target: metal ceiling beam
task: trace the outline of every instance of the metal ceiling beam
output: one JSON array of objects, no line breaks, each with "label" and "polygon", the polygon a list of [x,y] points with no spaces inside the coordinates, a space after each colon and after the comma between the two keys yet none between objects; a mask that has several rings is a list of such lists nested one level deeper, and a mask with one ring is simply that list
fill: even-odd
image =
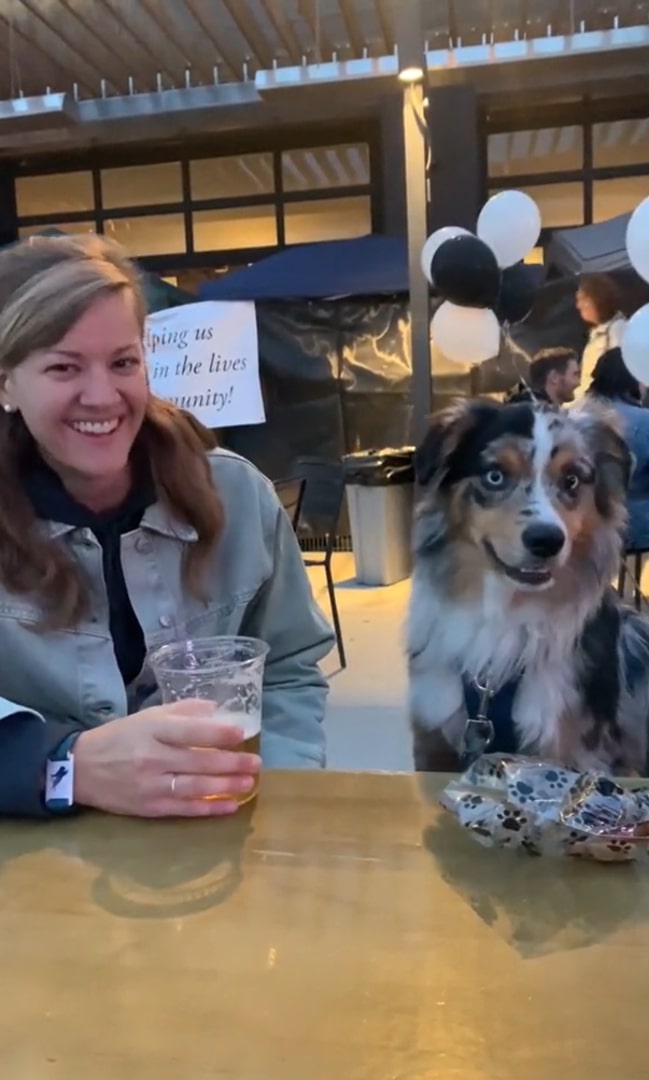
[{"label": "metal ceiling beam", "polygon": [[395,46],[395,36],[392,28],[390,16],[387,9],[385,0],[374,0],[375,9],[385,47],[386,53],[393,53]]},{"label": "metal ceiling beam", "polygon": [[[29,69],[27,63],[23,63],[25,53],[29,48],[32,70],[34,58],[32,45],[14,31],[13,38],[4,32],[0,15],[0,70],[2,74],[0,85],[0,92],[9,97],[13,96],[18,92],[19,86],[15,85],[17,75]],[[48,56],[42,53],[42,59],[39,55],[39,68],[42,78],[35,82],[31,71],[25,81],[24,91],[31,93],[37,93],[49,87],[59,90],[67,88],[69,84],[69,78],[64,71],[52,63]]]},{"label": "metal ceiling beam", "polygon": [[456,43],[460,37],[460,33],[459,20],[455,0],[447,0],[448,12],[448,16],[449,38],[452,43]]},{"label": "metal ceiling beam", "polygon": [[281,0],[260,0],[261,6],[267,18],[278,38],[281,42],[290,60],[294,63],[300,63],[303,51],[302,45],[292,24],[281,6]]},{"label": "metal ceiling beam", "polygon": [[184,0],[185,6],[187,10],[204,35],[206,40],[211,44],[215,51],[215,67],[219,58],[236,81],[243,77],[242,60],[229,50],[214,34],[212,27],[208,25],[202,12],[198,11],[196,0]]},{"label": "metal ceiling beam", "polygon": [[[470,81],[475,82],[478,90],[507,85],[506,93],[525,90],[528,80],[539,86],[568,85],[592,84],[602,80],[602,56],[606,54],[606,78],[617,79],[633,74],[640,75],[649,68],[649,25],[606,31],[595,31],[571,36],[541,37],[524,41],[511,41],[428,51],[425,57],[431,85]],[[254,81],[262,96],[287,94],[298,88],[320,93],[325,86],[332,96],[339,91],[349,96],[351,84],[375,84],[394,85],[399,68],[397,56],[326,62],[258,72]],[[628,69],[631,61],[636,62],[633,72]]]},{"label": "metal ceiling beam", "polygon": [[[70,44],[94,63],[98,75],[115,73],[116,77],[112,84],[117,90],[121,81],[126,85],[129,76],[138,69],[138,60],[128,63],[128,47],[133,39],[123,34],[119,36],[119,26],[117,42],[113,33],[107,33],[105,20],[98,19],[94,5],[84,0],[59,0],[60,4],[69,17],[64,17],[66,25],[70,25],[72,33]],[[99,54],[102,58],[98,59],[94,49],[99,49]],[[64,20],[60,16],[59,23]],[[112,81],[107,77],[108,84]]]},{"label": "metal ceiling beam", "polygon": [[363,56],[365,47],[364,35],[362,34],[357,15],[352,6],[350,0],[337,0],[345,26],[350,45],[353,53],[356,57]]},{"label": "metal ceiling beam", "polygon": [[19,132],[23,134],[50,128],[68,128],[79,122],[79,106],[71,94],[57,93],[32,97],[26,97],[0,102],[0,132],[5,133]]},{"label": "metal ceiling beam", "polygon": [[[171,86],[182,84],[182,73],[187,64],[187,60],[182,53],[176,50],[173,42],[162,30],[159,24],[140,3],[130,3],[126,11],[123,0],[94,0],[102,5],[104,9],[115,22],[126,30],[133,40],[149,58],[152,72],[159,73],[166,76]],[[135,78],[138,74],[137,70],[132,73]]]},{"label": "metal ceiling beam", "polygon": [[320,9],[316,0],[298,0],[298,10],[300,15],[305,21],[310,31],[314,44],[314,53],[317,61],[328,59],[333,55],[334,51],[331,40],[322,26]]},{"label": "metal ceiling beam", "polygon": [[245,0],[220,0],[223,6],[236,26],[243,39],[246,46],[260,68],[272,67],[273,62],[273,55],[263,34],[256,25],[246,5]]},{"label": "metal ceiling beam", "polygon": [[56,68],[67,74],[67,78],[56,88],[61,90],[69,89],[74,81],[91,93],[97,92],[99,80],[97,71],[64,42],[57,33],[53,31],[39,13],[31,10],[23,0],[14,0],[8,14],[0,17],[6,26],[8,34],[7,39],[10,51],[12,38],[20,38],[30,51],[34,49],[45,57],[47,61],[53,61]]},{"label": "metal ceiling beam", "polygon": [[[70,133],[46,131],[30,132],[29,149],[31,153],[74,146],[87,147],[89,143],[110,145],[142,138],[144,131],[148,139],[204,134],[211,130],[223,131],[250,123],[251,111],[259,124],[260,98],[251,82],[206,87],[100,98],[77,103],[76,124]],[[25,135],[3,137],[0,124],[0,155],[18,154],[25,155]]]},{"label": "metal ceiling beam", "polygon": [[[214,83],[215,48],[206,38],[205,34],[185,4],[181,4],[176,0],[138,0],[149,16],[160,25],[166,38],[174,41],[178,52],[184,57],[184,64],[192,73],[194,82]],[[83,4],[87,0],[77,0]]]}]

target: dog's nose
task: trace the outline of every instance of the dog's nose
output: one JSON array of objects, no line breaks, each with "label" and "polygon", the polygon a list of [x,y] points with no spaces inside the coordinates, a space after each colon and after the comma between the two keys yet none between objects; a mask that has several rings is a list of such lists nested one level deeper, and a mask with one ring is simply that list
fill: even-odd
[{"label": "dog's nose", "polygon": [[557,555],[565,544],[565,536],[561,528],[555,524],[545,523],[537,523],[528,525],[522,535],[522,541],[527,550],[537,558],[550,558]]}]

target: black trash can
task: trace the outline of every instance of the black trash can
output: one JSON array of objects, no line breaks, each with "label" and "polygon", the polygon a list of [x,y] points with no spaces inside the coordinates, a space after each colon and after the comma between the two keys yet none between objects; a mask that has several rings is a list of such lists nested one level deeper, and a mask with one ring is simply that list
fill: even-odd
[{"label": "black trash can", "polygon": [[411,548],[411,531],[414,484],[414,447],[401,447],[355,453],[344,457],[346,489],[357,581],[361,584],[372,586],[386,586],[408,578],[412,569]]}]

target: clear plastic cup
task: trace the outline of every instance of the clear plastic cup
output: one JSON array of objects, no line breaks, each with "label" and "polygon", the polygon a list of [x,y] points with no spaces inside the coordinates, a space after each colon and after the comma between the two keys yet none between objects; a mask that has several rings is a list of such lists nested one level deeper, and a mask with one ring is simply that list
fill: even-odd
[{"label": "clear plastic cup", "polygon": [[[149,659],[157,680],[163,703],[167,704],[190,698],[205,700],[214,703],[214,720],[220,724],[242,728],[244,736],[239,750],[259,754],[262,717],[262,693],[265,662],[269,647],[261,640],[248,637],[225,636],[180,641],[164,645],[151,653]],[[258,781],[252,791],[233,796],[241,805],[250,801],[257,795]]]}]

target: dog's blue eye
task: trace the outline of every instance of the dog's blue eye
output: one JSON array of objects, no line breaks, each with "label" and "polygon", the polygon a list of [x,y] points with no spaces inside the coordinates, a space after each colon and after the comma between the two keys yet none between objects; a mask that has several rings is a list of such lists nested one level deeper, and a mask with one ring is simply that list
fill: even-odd
[{"label": "dog's blue eye", "polygon": [[504,484],[506,479],[505,473],[500,469],[496,468],[491,468],[483,474],[483,481],[485,485],[493,489],[501,488]]}]

